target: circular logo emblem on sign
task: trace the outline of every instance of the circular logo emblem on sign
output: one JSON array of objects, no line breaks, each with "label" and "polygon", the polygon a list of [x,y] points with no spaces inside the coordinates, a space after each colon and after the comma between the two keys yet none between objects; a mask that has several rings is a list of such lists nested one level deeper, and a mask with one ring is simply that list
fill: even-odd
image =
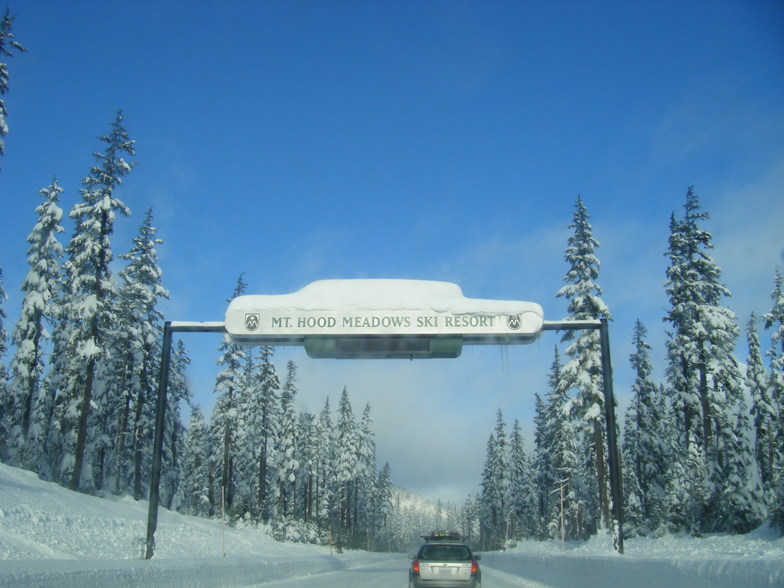
[{"label": "circular logo emblem on sign", "polygon": [[245,328],[249,331],[254,331],[259,328],[260,317],[258,313],[247,313],[245,316]]},{"label": "circular logo emblem on sign", "polygon": [[511,329],[516,330],[520,329],[522,324],[521,315],[509,315],[507,321],[508,327]]}]

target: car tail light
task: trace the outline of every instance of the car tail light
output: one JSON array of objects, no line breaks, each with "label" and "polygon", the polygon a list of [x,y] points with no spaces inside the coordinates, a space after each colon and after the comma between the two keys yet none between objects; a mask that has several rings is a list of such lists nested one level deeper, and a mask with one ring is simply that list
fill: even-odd
[{"label": "car tail light", "polygon": [[418,559],[414,559],[412,563],[412,571],[417,574],[420,573],[420,567]]},{"label": "car tail light", "polygon": [[475,559],[473,562],[472,560],[471,570],[471,574],[474,575],[479,571],[479,566],[477,561]]}]

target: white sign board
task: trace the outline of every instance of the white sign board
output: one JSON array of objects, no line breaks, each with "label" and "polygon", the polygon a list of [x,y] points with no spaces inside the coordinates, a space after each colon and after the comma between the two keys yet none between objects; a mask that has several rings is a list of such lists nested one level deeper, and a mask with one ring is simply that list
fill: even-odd
[{"label": "white sign board", "polygon": [[481,343],[498,344],[529,343],[537,338],[543,324],[543,310],[537,303],[464,298],[459,285],[445,282],[381,279],[377,280],[327,280],[314,282],[294,293],[282,295],[250,295],[238,297],[231,301],[226,313],[225,326],[233,340],[240,343],[301,344],[308,338],[319,337],[341,338],[350,337],[418,337],[422,338],[447,337],[473,344]]}]

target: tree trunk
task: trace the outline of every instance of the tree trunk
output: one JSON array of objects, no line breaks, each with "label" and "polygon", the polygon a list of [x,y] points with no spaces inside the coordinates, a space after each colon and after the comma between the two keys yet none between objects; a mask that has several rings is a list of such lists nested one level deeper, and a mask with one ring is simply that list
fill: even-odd
[{"label": "tree trunk", "polygon": [[309,473],[307,482],[306,499],[306,512],[305,514],[306,522],[310,522],[312,519],[313,488],[313,474]]},{"label": "tree trunk", "polygon": [[143,447],[144,445],[142,416],[143,412],[144,400],[143,390],[140,386],[137,396],[137,404],[134,417],[134,432],[133,436],[134,450],[134,499],[139,501],[142,497],[142,469]]},{"label": "tree trunk", "polygon": [[27,441],[31,419],[33,403],[33,398],[35,397],[39,382],[37,368],[40,355],[40,340],[42,327],[41,320],[41,313],[37,311],[35,315],[36,333],[33,342],[33,358],[30,366],[29,383],[23,417],[23,438],[25,442]]},{"label": "tree trunk", "polygon": [[95,367],[93,358],[91,358],[87,365],[85,381],[83,392],[77,431],[77,436],[75,452],[74,467],[70,484],[70,489],[76,492],[79,488],[87,437],[87,423],[90,409]]},{"label": "tree trunk", "polygon": [[121,482],[124,488],[124,477],[125,464],[124,455],[128,424],[128,418],[130,410],[130,389],[125,392],[125,402],[118,423],[118,428],[116,445],[115,492],[119,493],[121,489]]},{"label": "tree trunk", "polygon": [[711,410],[709,398],[709,392],[707,378],[707,369],[704,346],[704,342],[701,342],[701,346],[699,372],[700,376],[699,392],[702,410],[703,447],[706,453],[710,445],[712,435],[711,424]]},{"label": "tree trunk", "polygon": [[267,492],[266,488],[267,466],[267,442],[265,438],[263,443],[259,458],[258,483],[258,502],[259,514],[262,521],[266,523],[269,519],[266,506],[266,496]]}]

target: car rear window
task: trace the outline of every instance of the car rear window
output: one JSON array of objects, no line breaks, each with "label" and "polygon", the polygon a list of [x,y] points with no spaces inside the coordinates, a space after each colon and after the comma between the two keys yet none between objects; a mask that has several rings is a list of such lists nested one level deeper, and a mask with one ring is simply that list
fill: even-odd
[{"label": "car rear window", "polygon": [[459,545],[437,545],[425,545],[422,549],[422,553],[420,559],[425,560],[448,561],[458,561],[471,559],[471,554],[467,547]]}]

